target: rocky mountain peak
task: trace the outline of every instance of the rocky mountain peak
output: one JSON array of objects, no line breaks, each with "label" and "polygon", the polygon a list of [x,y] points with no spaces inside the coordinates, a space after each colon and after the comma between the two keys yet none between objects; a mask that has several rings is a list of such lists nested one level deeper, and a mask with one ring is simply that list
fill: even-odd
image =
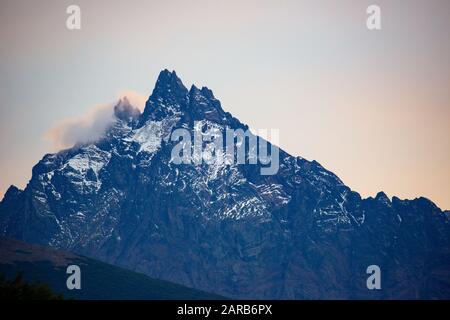
[{"label": "rocky mountain peak", "polygon": [[382,191],[381,191],[379,192],[378,192],[375,198],[375,200],[379,201],[386,204],[390,204],[391,202],[391,201],[386,194]]},{"label": "rocky mountain peak", "polygon": [[7,190],[4,196],[4,199],[13,199],[20,195],[23,191],[18,188],[14,185],[11,185]]},{"label": "rocky mountain peak", "polygon": [[[7,193],[13,195],[0,203],[0,234],[31,242],[64,249],[101,259],[110,263],[135,269],[148,275],[234,298],[266,299],[425,298],[449,298],[450,241],[449,214],[443,212],[427,199],[401,200],[395,197],[390,201],[384,192],[374,198],[363,199],[348,187],[335,175],[316,162],[292,156],[280,149],[279,170],[273,175],[261,175],[257,164],[173,162],[172,152],[179,141],[171,141],[171,134],[177,127],[192,130],[196,121],[202,121],[203,126],[221,130],[246,126],[224,111],[210,89],[192,86],[188,92],[174,71],[162,70],[142,115],[133,126],[118,120],[107,139],[44,157],[34,168],[32,178],[23,193],[13,188]],[[367,291],[367,266],[377,264],[385,273],[382,292]],[[135,117],[135,111],[126,99],[121,99],[115,109],[116,117],[125,120]]]},{"label": "rocky mountain peak", "polygon": [[127,97],[125,95],[124,97],[120,99],[114,107],[114,113],[117,118],[126,122],[130,122],[134,121],[138,119],[141,113],[140,113],[139,109],[131,105]]},{"label": "rocky mountain peak", "polygon": [[145,108],[140,120],[141,126],[148,120],[160,120],[171,115],[178,114],[187,109],[188,103],[188,91],[178,76],[177,76],[175,71],[170,72],[166,69],[161,71],[158,78],[152,93],[148,100],[147,100]]},{"label": "rocky mountain peak", "polygon": [[173,97],[183,98],[187,95],[188,91],[181,80],[177,75],[175,71],[170,72],[166,68],[160,72],[158,77],[152,94],[155,98],[162,97],[175,96]]}]

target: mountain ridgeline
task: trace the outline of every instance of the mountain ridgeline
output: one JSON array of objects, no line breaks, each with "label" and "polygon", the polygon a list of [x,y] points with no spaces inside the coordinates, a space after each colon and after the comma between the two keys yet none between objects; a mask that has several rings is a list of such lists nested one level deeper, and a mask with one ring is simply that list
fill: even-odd
[{"label": "mountain ridgeline", "polygon": [[[115,108],[116,120],[101,140],[47,155],[33,168],[32,177],[24,191],[11,186],[0,205],[0,234],[25,241],[75,252],[160,279],[233,298],[280,299],[423,299],[450,298],[450,236],[449,213],[441,211],[434,203],[425,198],[411,200],[389,199],[382,191],[374,198],[363,199],[348,187],[335,175],[316,162],[293,156],[279,149],[279,171],[274,175],[260,175],[261,164],[229,164],[224,163],[174,164],[170,153],[177,142],[169,138],[174,129],[183,128],[193,132],[197,122],[205,129],[245,129],[249,128],[223,109],[210,89],[193,87],[188,90],[174,72],[164,70],[160,74],[143,113],[139,113],[123,98]],[[369,276],[366,271],[369,265],[378,265],[381,271],[381,290],[369,290],[365,282]]]}]

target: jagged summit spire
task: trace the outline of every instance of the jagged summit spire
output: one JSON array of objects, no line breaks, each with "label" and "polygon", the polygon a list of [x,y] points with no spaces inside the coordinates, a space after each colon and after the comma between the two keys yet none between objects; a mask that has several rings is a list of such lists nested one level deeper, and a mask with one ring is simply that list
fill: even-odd
[{"label": "jagged summit spire", "polygon": [[160,119],[162,118],[178,112],[186,107],[188,103],[188,91],[175,71],[170,71],[165,69],[160,72],[152,93],[146,104],[145,108],[140,120],[141,124],[150,119]]},{"label": "jagged summit spire", "polygon": [[10,186],[7,190],[4,196],[4,198],[9,198],[14,197],[21,193],[23,191],[19,189],[19,188],[14,185],[10,185]]},{"label": "jagged summit spire", "polygon": [[205,86],[203,86],[201,90],[202,94],[207,98],[209,99],[213,99],[215,100],[214,94],[213,94],[212,90]]},{"label": "jagged summit spire", "polygon": [[175,115],[187,115],[188,118],[196,120],[208,120],[215,121],[219,123],[226,123],[231,120],[235,125],[240,125],[239,121],[232,120],[232,116],[224,111],[221,106],[220,101],[215,98],[212,91],[208,88],[204,86],[199,88],[193,84],[188,91],[175,71],[170,71],[164,68],[160,73],[156,82],[155,87],[150,97],[147,102],[143,113],[139,120],[139,125],[143,125],[149,120],[160,120]]},{"label": "jagged summit spire", "polygon": [[182,94],[187,94],[187,90],[181,80],[177,75],[175,71],[170,72],[168,69],[165,69],[160,72],[152,95],[159,92],[168,90],[166,91]]},{"label": "jagged summit spire", "polygon": [[375,200],[390,204],[391,202],[391,201],[387,195],[382,191],[381,191],[379,192],[378,192],[375,198]]},{"label": "jagged summit spire", "polygon": [[191,96],[200,94],[206,98],[208,99],[212,99],[216,100],[212,91],[212,90],[205,86],[204,85],[201,89],[196,86],[193,84],[190,89],[189,92],[189,93]]},{"label": "jagged summit spire", "polygon": [[199,92],[201,90],[194,84],[192,84],[190,90],[189,89],[189,94],[191,94]]},{"label": "jagged summit spire", "polygon": [[120,98],[116,105],[114,107],[114,113],[117,118],[127,122],[137,120],[140,115],[140,113],[139,109],[131,105],[131,104],[126,96]]}]

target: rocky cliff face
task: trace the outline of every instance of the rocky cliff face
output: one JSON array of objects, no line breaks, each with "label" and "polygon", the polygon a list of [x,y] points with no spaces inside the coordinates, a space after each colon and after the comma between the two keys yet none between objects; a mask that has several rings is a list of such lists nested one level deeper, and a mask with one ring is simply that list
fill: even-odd
[{"label": "rocky cliff face", "polygon": [[[0,205],[0,234],[31,242],[73,251],[145,273],[151,276],[235,298],[309,298],[450,298],[450,229],[448,212],[443,212],[427,199],[403,200],[394,197],[391,201],[382,191],[375,198],[361,199],[360,195],[346,187],[339,178],[316,162],[292,156],[280,149],[280,166],[276,175],[260,175],[261,164],[174,164],[170,153],[177,142],[170,139],[171,132],[178,127],[193,131],[195,123],[205,129],[248,128],[225,111],[209,89],[193,87],[188,91],[174,72],[163,70],[141,116],[126,100],[120,101],[115,110],[117,120],[100,141],[47,155],[34,167],[31,181],[23,191],[11,186]],[[368,290],[366,286],[366,267],[374,264],[381,267],[382,290]]]}]

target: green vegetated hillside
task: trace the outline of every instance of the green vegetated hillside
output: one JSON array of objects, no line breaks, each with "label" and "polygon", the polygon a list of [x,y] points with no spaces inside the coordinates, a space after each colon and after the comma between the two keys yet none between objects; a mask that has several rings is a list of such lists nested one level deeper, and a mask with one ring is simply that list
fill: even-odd
[{"label": "green vegetated hillside", "polygon": [[[56,294],[62,294],[65,299],[120,299],[159,300],[188,299],[193,300],[202,299],[211,300],[224,298],[220,296],[192,289],[166,281],[151,278],[145,275],[82,256],[41,246],[29,244],[8,238],[1,237],[0,242],[0,272],[7,279],[11,280],[21,273],[27,282],[45,284]],[[81,290],[67,290],[66,281],[69,276],[66,272],[66,267],[73,264],[78,265],[81,269]]]}]

